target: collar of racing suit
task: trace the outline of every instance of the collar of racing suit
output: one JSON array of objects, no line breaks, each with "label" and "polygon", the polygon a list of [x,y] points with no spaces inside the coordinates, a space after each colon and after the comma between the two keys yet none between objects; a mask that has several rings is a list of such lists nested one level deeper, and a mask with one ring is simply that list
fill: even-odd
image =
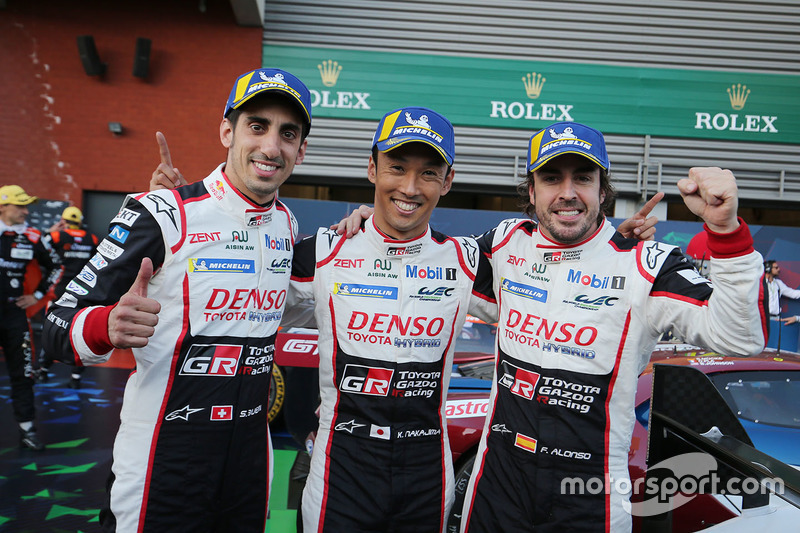
[{"label": "collar of racing suit", "polygon": [[391,238],[382,232],[375,224],[373,220],[374,216],[370,216],[370,218],[366,221],[364,234],[367,239],[377,250],[382,251],[383,255],[394,258],[405,256],[412,256],[420,253],[423,245],[430,237],[430,226],[426,226],[426,231],[421,235],[415,238],[407,240],[399,240]]},{"label": "collar of racing suit", "polygon": [[14,232],[18,234],[24,233],[28,226],[27,223],[18,224],[9,226],[0,220],[0,233],[10,232]]},{"label": "collar of racing suit", "polygon": [[268,222],[267,217],[272,216],[271,211],[276,204],[277,194],[268,205],[262,206],[257,204],[244,195],[233,186],[224,172],[224,163],[218,166],[209,176],[204,179],[204,183],[212,198],[217,199],[223,209],[238,218],[243,218],[248,227],[256,227],[264,223]]}]

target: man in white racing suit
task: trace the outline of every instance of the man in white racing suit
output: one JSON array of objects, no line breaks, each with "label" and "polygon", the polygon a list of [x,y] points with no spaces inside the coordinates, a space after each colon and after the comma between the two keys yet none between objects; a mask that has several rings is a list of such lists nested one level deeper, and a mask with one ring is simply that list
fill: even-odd
[{"label": "man in white racing suit", "polygon": [[469,238],[452,239],[429,228],[431,212],[453,183],[454,130],[448,119],[429,109],[408,106],[386,114],[377,127],[367,174],[375,186],[375,212],[351,239],[327,228],[296,244],[291,291],[295,299],[314,299],[320,356],[320,422],[302,502],[304,532],[443,531],[453,496],[452,458],[448,446],[444,409],[454,347],[469,308],[478,261],[476,242]]},{"label": "man in white racing suit", "polygon": [[[761,261],[746,225],[736,215],[738,201],[734,175],[717,168],[695,168],[677,184],[687,206],[704,220],[712,257],[711,283],[700,275],[676,247],[655,241],[641,242],[623,238],[602,214],[614,195],[608,176],[608,158],[602,133],[580,123],[556,123],[536,133],[530,142],[525,188],[539,223],[526,219],[507,220],[477,240],[483,257],[491,263],[492,285],[499,307],[497,358],[489,411],[465,501],[461,531],[493,533],[576,531],[607,532],[631,531],[631,518],[624,508],[629,495],[616,490],[628,476],[627,454],[634,422],[635,386],[660,333],[669,328],[683,340],[729,354],[747,355],[759,352],[765,343],[765,323],[758,304]],[[587,486],[598,482],[609,490],[570,494],[564,490],[566,480],[577,480]],[[476,282],[479,288],[486,272],[483,268]]]},{"label": "man in white racing suit", "polygon": [[[129,196],[95,255],[69,285],[60,300],[48,312],[45,333],[49,353],[74,355],[74,365],[105,362],[114,348],[132,348],[137,365],[126,386],[109,487],[107,508],[100,514],[104,531],[147,532],[178,531],[263,532],[266,524],[272,463],[267,418],[267,404],[275,341],[290,281],[290,263],[298,225],[292,214],[277,198],[277,189],[304,158],[311,121],[310,93],[301,81],[286,71],[264,67],[238,77],[231,91],[220,126],[220,140],[227,150],[226,162],[201,181],[180,188]],[[162,167],[171,172],[162,152]]]}]

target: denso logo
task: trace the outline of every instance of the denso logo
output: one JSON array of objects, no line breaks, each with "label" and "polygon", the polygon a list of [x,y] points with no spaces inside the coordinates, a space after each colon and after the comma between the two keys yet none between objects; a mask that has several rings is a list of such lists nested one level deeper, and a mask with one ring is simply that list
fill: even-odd
[{"label": "denso logo", "polygon": [[625,283],[625,276],[605,276],[601,278],[592,273],[591,275],[585,274],[580,270],[570,269],[569,273],[566,280],[571,283],[581,284],[588,287],[603,289],[609,288],[614,289],[624,289]]},{"label": "denso logo", "polygon": [[200,232],[198,233],[189,233],[188,235],[190,244],[197,243],[201,243],[217,241],[221,240],[221,232]]},{"label": "denso logo", "polygon": [[499,384],[509,389],[511,393],[524,398],[528,400],[532,400],[535,392],[536,385],[540,377],[540,374],[520,368],[506,361],[502,361],[501,366],[503,374],[498,380]]},{"label": "denso logo", "polygon": [[273,250],[282,250],[291,251],[291,243],[289,238],[282,238],[272,239],[269,235],[265,235],[265,243],[267,248]]},{"label": "denso logo", "polygon": [[445,321],[442,317],[427,318],[422,316],[416,317],[404,317],[380,313],[370,314],[358,311],[353,311],[347,329],[357,331],[366,328],[370,333],[395,334],[415,336],[426,335],[432,337],[437,336],[444,329]]},{"label": "denso logo", "polygon": [[205,308],[209,310],[229,309],[233,310],[246,309],[258,309],[263,310],[276,309],[282,307],[286,298],[286,290],[232,289],[225,289],[218,288],[213,289]]},{"label": "denso logo", "polygon": [[598,331],[594,326],[585,326],[579,327],[573,323],[561,323],[557,321],[550,322],[546,319],[529,313],[524,314],[511,308],[505,324],[508,329],[507,334],[516,335],[515,329],[520,333],[539,337],[543,335],[545,339],[561,343],[572,342],[581,346],[591,345],[597,339]]},{"label": "denso logo", "polygon": [[180,369],[180,375],[231,377],[236,376],[239,360],[243,347],[234,345],[192,345]]},{"label": "denso logo", "polygon": [[334,259],[334,267],[347,269],[354,268],[361,268],[365,259]]},{"label": "denso logo", "polygon": [[456,280],[456,268],[430,267],[420,267],[417,265],[406,265],[406,278],[415,278],[437,280],[445,279],[450,280]]},{"label": "denso logo", "polygon": [[340,385],[340,390],[353,393],[378,396],[388,396],[393,373],[393,369],[348,364],[345,367],[342,379]]}]

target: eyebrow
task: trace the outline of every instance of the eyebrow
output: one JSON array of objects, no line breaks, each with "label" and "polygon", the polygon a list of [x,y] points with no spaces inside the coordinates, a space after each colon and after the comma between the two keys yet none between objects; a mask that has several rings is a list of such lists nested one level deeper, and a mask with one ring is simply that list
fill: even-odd
[{"label": "eyebrow", "polygon": [[[262,117],[258,115],[250,115],[245,117],[248,122],[254,122],[263,125],[269,125],[272,123],[269,119]],[[282,127],[284,129],[290,129],[296,131],[301,131],[302,127],[301,125],[293,121],[290,121],[283,124]]]}]

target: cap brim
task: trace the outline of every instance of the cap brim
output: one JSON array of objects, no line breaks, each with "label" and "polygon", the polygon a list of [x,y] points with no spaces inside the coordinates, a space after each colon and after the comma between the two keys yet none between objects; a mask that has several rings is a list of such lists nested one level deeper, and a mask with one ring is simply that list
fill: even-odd
[{"label": "cap brim", "polygon": [[566,154],[574,154],[582,156],[598,165],[601,168],[607,172],[608,168],[599,160],[588,153],[576,150],[567,147],[562,151],[557,150],[547,156],[543,159],[538,160],[528,168],[528,172],[534,172],[553,159]]},{"label": "cap brim", "polygon": [[448,166],[452,166],[453,161],[440,146],[429,140],[416,137],[410,136],[408,137],[395,137],[382,141],[376,143],[375,146],[382,152],[388,152],[400,146],[413,142],[417,142],[427,144],[436,150],[442,157]]}]

